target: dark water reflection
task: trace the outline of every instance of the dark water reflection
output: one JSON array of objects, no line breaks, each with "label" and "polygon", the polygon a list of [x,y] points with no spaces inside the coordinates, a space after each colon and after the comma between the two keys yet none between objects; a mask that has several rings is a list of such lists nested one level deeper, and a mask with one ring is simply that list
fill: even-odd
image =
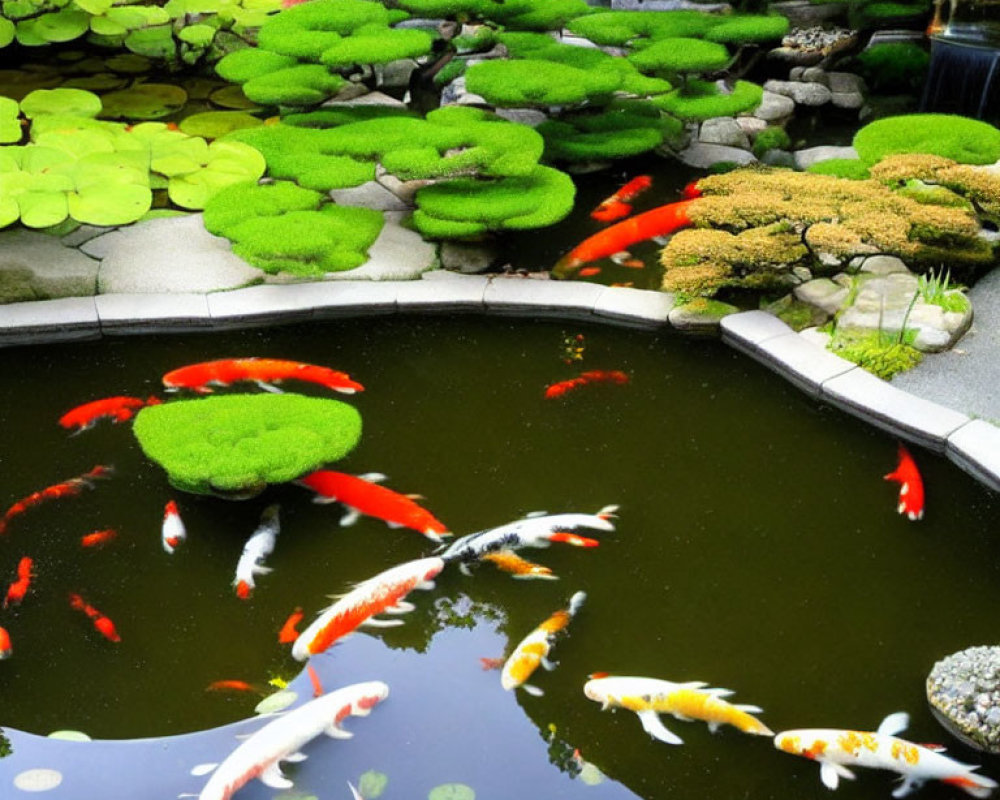
[{"label": "dark water reflection", "polygon": [[[413,592],[405,626],[353,636],[327,655],[344,681],[382,679],[393,688],[390,701],[353,727],[350,777],[371,768],[390,775],[388,797],[422,797],[439,782],[468,782],[481,800],[518,797],[825,798],[816,765],[775,752],[768,739],[664,718],[686,744],[676,749],[649,739],[631,712],[603,712],[580,691],[588,673],[598,671],[707,682],[735,690],[734,702],[759,704],[770,727],[874,727],[889,712],[907,709],[914,719],[908,737],[920,742],[946,738],[924,705],[923,680],[935,660],[963,646],[996,642],[993,612],[1000,598],[996,497],[940,458],[915,450],[928,490],[927,518],[915,525],[895,514],[895,487],[880,479],[895,466],[895,441],[834,411],[819,407],[764,370],[716,343],[572,324],[395,318],[221,335],[111,339],[97,344],[0,350],[0,506],[101,463],[114,463],[117,475],[79,498],[43,505],[16,520],[0,545],[0,581],[11,579],[22,554],[36,558],[37,581],[20,610],[0,613],[14,640],[15,656],[0,665],[0,725],[41,733],[63,727],[111,738],[176,733],[220,724],[250,714],[258,698],[205,693],[211,681],[294,676],[299,667],[276,642],[276,630],[297,604],[311,616],[347,585],[434,549],[423,537],[368,519],[340,529],[340,507],[313,505],[304,489],[280,486],[247,503],[179,496],[190,539],[172,558],[159,547],[160,515],[171,492],[160,469],[145,461],[126,425],[104,425],[71,439],[54,422],[71,406],[106,395],[156,393],[162,373],[191,361],[241,355],[293,358],[343,368],[367,387],[353,399],[366,425],[359,448],[338,467],[350,472],[383,471],[398,491],[422,493],[427,507],[459,534],[503,523],[534,510],[593,512],[609,502],[622,505],[618,529],[592,551],[560,546],[524,554],[553,568],[561,581],[517,582],[485,565],[469,577],[447,569],[433,592]],[[500,656],[579,588],[589,600],[554,652],[559,669],[535,676],[544,697],[506,693],[478,659]],[[236,600],[230,585],[238,553],[266,504],[282,503],[282,533],[252,602]],[[577,373],[560,361],[564,337],[586,334],[585,369],[626,369],[630,386],[592,387],[557,402],[542,399],[544,385]],[[348,794],[325,758],[293,767],[298,789],[334,799]],[[70,591],[78,591],[115,620],[124,642],[109,646],[66,603]],[[840,797],[882,797],[892,790],[888,774],[864,773],[837,791]],[[100,552],[81,551],[79,536],[104,526],[119,528],[119,539]],[[613,779],[594,787],[572,777],[575,750]],[[942,797],[955,791],[927,787],[920,797]],[[246,798],[277,795],[255,785]],[[947,741],[958,758],[981,760]]]}]

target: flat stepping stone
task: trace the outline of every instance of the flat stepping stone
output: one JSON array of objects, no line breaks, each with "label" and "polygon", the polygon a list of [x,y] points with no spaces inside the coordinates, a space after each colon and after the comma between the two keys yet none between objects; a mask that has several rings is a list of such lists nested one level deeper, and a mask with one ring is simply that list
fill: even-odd
[{"label": "flat stepping stone", "polygon": [[0,304],[70,297],[93,296],[96,290],[99,263],[73,247],[66,247],[57,237],[18,227],[0,232]]}]

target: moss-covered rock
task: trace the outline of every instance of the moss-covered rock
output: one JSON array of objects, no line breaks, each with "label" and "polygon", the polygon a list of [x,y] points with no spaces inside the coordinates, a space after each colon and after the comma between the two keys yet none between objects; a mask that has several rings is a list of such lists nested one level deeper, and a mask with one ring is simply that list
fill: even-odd
[{"label": "moss-covered rock", "polygon": [[704,12],[687,10],[669,11],[644,11],[614,10],[599,12],[573,20],[567,25],[571,31],[600,45],[619,46],[634,45],[645,40],[655,40],[670,37],[700,37],[722,22],[721,17]]},{"label": "moss-covered rock", "polygon": [[988,123],[956,115],[938,114],[910,114],[876,120],[859,130],[853,139],[853,146],[862,160],[872,165],[889,155],[900,154],[923,154],[940,156],[965,164],[990,164],[1000,159],[1000,130]]},{"label": "moss-covered rock", "polygon": [[788,32],[790,25],[788,18],[780,15],[732,15],[725,18],[705,33],[705,38],[709,41],[734,45],[757,44],[778,41]]},{"label": "moss-covered rock", "polygon": [[721,116],[733,116],[757,108],[763,97],[763,90],[761,86],[747,81],[738,80],[730,90],[722,89],[716,82],[689,80],[683,87],[651,99],[653,103],[663,110],[683,120],[699,121]]},{"label": "moss-covered rock", "polygon": [[254,496],[270,484],[285,483],[346,456],[358,443],[361,433],[361,417],[355,408],[340,401],[287,394],[235,394],[172,402],[143,409],[135,418],[134,433],[145,455],[165,469],[172,486],[182,491],[236,497]]},{"label": "moss-covered rock", "polygon": [[715,71],[724,68],[730,61],[729,51],[724,45],[701,39],[686,37],[669,37],[660,39],[627,57],[629,62],[643,72],[670,75],[678,73]]},{"label": "moss-covered rock", "polygon": [[470,92],[480,95],[493,105],[504,107],[575,105],[586,101],[602,103],[610,100],[612,94],[622,83],[622,75],[616,71],[585,69],[540,59],[520,59],[516,60],[488,60],[473,65],[466,72],[466,87]]}]

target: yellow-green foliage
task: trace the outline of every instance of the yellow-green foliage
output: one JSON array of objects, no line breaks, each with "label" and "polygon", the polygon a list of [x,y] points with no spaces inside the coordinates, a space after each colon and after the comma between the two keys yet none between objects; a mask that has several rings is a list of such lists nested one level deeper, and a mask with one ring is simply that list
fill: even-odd
[{"label": "yellow-green foliage", "polygon": [[833,352],[885,380],[891,380],[894,376],[919,364],[923,356],[920,351],[906,343],[900,341],[894,336],[888,336],[882,332],[877,331],[869,333],[849,336],[836,333],[827,348]]},{"label": "yellow-green foliage", "polygon": [[945,187],[977,205],[987,217],[995,221],[1000,218],[1000,176],[990,168],[964,164],[940,156],[924,155],[893,155],[885,158],[871,168],[872,177],[891,185],[904,185],[913,179]]}]

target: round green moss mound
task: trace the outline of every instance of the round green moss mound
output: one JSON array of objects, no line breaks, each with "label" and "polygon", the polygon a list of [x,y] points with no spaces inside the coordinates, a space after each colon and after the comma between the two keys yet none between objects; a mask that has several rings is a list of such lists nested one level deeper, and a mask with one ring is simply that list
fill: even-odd
[{"label": "round green moss mound", "polygon": [[729,17],[719,24],[713,27],[705,34],[705,38],[709,41],[736,45],[769,42],[781,39],[788,32],[790,25],[788,18],[783,16],[747,15]]},{"label": "round green moss mound", "polygon": [[870,165],[889,155],[917,153],[941,156],[965,164],[990,164],[1000,159],[1000,130],[988,123],[956,115],[936,114],[913,114],[880,119],[865,126],[854,136],[853,145],[862,160]]},{"label": "round green moss mound", "polygon": [[288,482],[347,455],[358,443],[361,433],[361,416],[354,407],[340,401],[287,394],[236,394],[167,403],[142,409],[135,419],[134,432],[145,455],[165,469],[172,486],[180,490],[200,494],[220,494],[232,497],[254,496],[270,484]]},{"label": "round green moss mound", "polygon": [[613,10],[580,17],[570,22],[568,26],[571,31],[601,45],[624,46],[643,39],[660,39],[668,37],[697,37],[705,34],[722,21],[721,17],[704,12],[690,10],[656,11]]},{"label": "round green moss mound", "polygon": [[706,72],[724,68],[731,58],[725,45],[699,39],[684,37],[673,37],[660,40],[629,56],[628,60],[639,70],[656,74],[663,73]]},{"label": "round green moss mound", "polygon": [[609,98],[622,82],[621,73],[610,70],[590,70],[541,59],[510,60],[490,60],[475,64],[466,71],[466,86],[469,92],[480,95],[493,105],[508,107],[567,105]]},{"label": "round green moss mound", "polygon": [[665,111],[683,120],[698,121],[721,116],[733,116],[757,107],[762,100],[763,90],[761,86],[745,81],[737,81],[731,92],[727,93],[720,90],[716,83],[705,81],[689,80],[683,88],[652,98],[650,102]]},{"label": "round green moss mound", "polygon": [[869,165],[859,159],[829,159],[814,164],[807,168],[807,171],[816,174],[829,175],[854,180],[862,180],[870,177],[868,167]]}]

